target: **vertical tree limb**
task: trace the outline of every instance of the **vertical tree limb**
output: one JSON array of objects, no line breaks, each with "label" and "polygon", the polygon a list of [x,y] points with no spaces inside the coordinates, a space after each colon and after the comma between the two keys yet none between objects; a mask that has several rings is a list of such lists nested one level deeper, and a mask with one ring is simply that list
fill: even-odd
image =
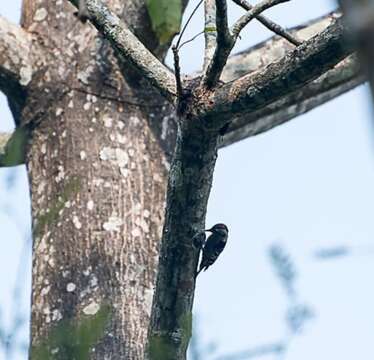
[{"label": "vertical tree limb", "polygon": [[214,54],[217,39],[216,16],[216,11],[215,0],[205,0],[204,6],[205,22],[204,32],[205,38],[205,45],[204,60],[203,71],[205,72]]}]

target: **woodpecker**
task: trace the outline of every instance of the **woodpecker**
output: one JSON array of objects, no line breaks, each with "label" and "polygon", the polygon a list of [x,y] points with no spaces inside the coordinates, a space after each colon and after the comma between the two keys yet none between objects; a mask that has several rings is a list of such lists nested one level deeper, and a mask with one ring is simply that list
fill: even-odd
[{"label": "woodpecker", "polygon": [[215,225],[210,229],[204,230],[212,233],[208,238],[205,243],[204,247],[202,251],[203,252],[202,257],[200,264],[199,269],[196,274],[196,277],[202,270],[206,271],[217,259],[220,254],[223,250],[226,244],[228,236],[228,229],[226,225],[221,223]]}]

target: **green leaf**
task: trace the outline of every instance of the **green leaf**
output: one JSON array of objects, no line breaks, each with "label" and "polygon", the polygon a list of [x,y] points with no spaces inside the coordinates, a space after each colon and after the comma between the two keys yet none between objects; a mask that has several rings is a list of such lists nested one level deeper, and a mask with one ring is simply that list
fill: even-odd
[{"label": "green leaf", "polygon": [[179,32],[182,18],[182,9],[181,0],[147,0],[147,7],[149,15],[151,19],[152,27],[159,39],[161,44],[168,43],[173,37],[173,36]]}]

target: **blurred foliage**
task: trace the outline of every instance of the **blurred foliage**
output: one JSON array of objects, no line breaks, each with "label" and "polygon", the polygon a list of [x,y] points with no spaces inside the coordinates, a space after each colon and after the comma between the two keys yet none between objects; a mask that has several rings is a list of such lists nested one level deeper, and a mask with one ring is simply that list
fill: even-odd
[{"label": "blurred foliage", "polygon": [[338,258],[350,255],[351,253],[351,249],[345,246],[339,246],[332,248],[320,249],[315,252],[315,257],[318,259],[322,260],[326,260],[334,258]]},{"label": "blurred foliage", "polygon": [[9,139],[5,139],[0,138],[0,148],[2,148],[4,144],[6,146],[3,148],[4,152],[0,154],[0,164],[3,166],[12,166],[22,164],[24,163],[25,151],[27,140],[28,135],[26,129],[22,128],[17,128]]},{"label": "blurred foliage", "polygon": [[151,19],[152,27],[161,43],[161,44],[165,44],[172,40],[173,36],[179,32],[182,18],[182,5],[181,0],[147,0],[147,7],[149,15]]},{"label": "blurred foliage", "polygon": [[297,274],[293,263],[291,257],[281,245],[277,244],[273,244],[270,248],[269,253],[270,259],[274,269],[278,277],[288,293],[293,295],[295,291],[294,284]]}]

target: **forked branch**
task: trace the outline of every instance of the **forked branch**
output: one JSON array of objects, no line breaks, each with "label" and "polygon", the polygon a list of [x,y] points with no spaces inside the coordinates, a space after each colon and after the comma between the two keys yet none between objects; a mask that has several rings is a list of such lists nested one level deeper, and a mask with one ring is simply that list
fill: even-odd
[{"label": "forked branch", "polygon": [[226,0],[216,0],[216,16],[217,38],[217,45],[212,60],[209,65],[203,79],[203,86],[209,89],[213,89],[218,83],[224,67],[231,52],[237,40],[242,29],[252,20],[265,10],[281,3],[289,1],[290,0],[263,0],[251,9],[236,22],[230,30],[227,27]]},{"label": "forked branch", "polygon": [[[283,28],[278,24],[274,22],[265,16],[260,14],[256,16],[256,19],[260,22],[271,31],[276,34],[284,38],[291,43],[296,46],[300,45],[302,42],[295,36],[294,35]],[[250,4],[245,0],[231,0],[235,3],[239,6],[240,6],[247,11],[253,10],[253,6]]]}]

